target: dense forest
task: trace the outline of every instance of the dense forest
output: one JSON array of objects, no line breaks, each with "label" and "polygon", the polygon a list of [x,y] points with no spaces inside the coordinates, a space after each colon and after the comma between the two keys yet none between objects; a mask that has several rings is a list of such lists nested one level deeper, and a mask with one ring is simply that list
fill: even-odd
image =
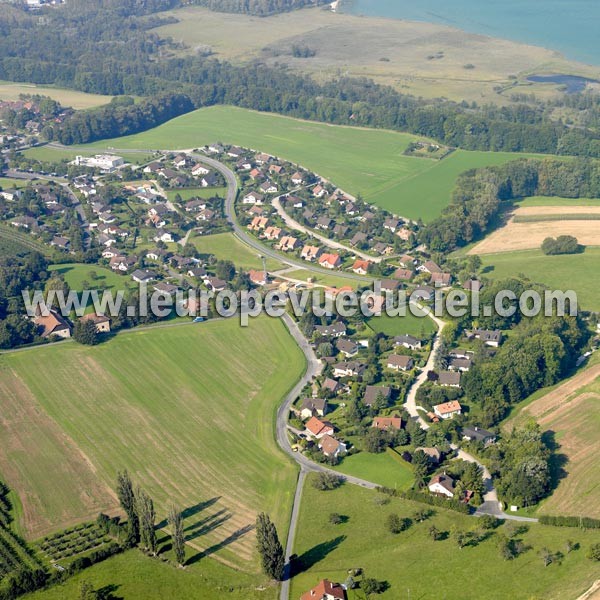
[{"label": "dense forest", "polygon": [[[600,135],[584,129],[568,127],[550,119],[543,108],[519,104],[508,108],[486,107],[432,100],[428,101],[400,94],[391,87],[378,85],[369,80],[344,78],[320,84],[306,76],[296,75],[258,63],[237,67],[199,54],[182,56],[177,45],[158,37],[151,29],[172,19],[154,11],[174,6],[173,0],[156,0],[152,3],[136,3],[131,0],[103,0],[93,3],[71,0],[68,5],[32,15],[9,6],[0,17],[0,79],[58,85],[87,92],[114,95],[134,95],[149,98],[165,93],[188,96],[190,109],[222,103],[320,121],[400,130],[434,138],[450,146],[474,150],[519,151],[600,157]],[[166,113],[157,110],[156,119],[139,119],[138,109],[130,105],[131,124],[124,129],[122,124],[130,120],[127,112],[120,109],[119,124],[114,120],[115,127],[91,127],[85,119],[77,121],[64,136],[80,142],[130,133],[155,126]],[[64,135],[58,130],[53,132],[58,140]]]},{"label": "dense forest", "polygon": [[576,198],[583,197],[600,198],[600,161],[584,159],[571,160],[549,159],[523,159],[500,166],[468,171],[459,177],[451,202],[438,219],[427,225],[421,233],[422,239],[433,251],[446,252],[468,244],[480,238],[499,222],[499,216],[503,208],[514,199],[537,195]]}]

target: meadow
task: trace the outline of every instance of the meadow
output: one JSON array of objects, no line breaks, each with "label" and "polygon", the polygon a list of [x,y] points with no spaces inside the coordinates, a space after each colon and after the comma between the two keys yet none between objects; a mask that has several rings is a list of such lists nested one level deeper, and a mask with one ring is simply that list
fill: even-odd
[{"label": "meadow", "polygon": [[586,310],[600,311],[600,301],[595,274],[600,271],[600,248],[587,247],[583,253],[572,255],[549,256],[545,255],[539,250],[534,250],[481,255],[484,276],[495,279],[503,279],[522,274],[534,282],[541,283],[555,290],[573,290],[577,293],[579,306]]},{"label": "meadow", "polygon": [[[291,69],[310,74],[319,80],[335,78],[341,74],[373,78],[377,82],[393,86],[401,92],[426,97],[445,97],[459,101],[467,99],[483,104],[490,102],[506,103],[515,84],[526,84],[527,91],[556,96],[558,86],[534,85],[525,81],[526,73],[582,73],[596,78],[599,69],[585,65],[567,61],[556,53],[546,49],[478,35],[442,25],[408,20],[364,17],[318,9],[297,11],[263,18],[217,13],[195,6],[183,8],[169,12],[179,21],[155,29],[157,34],[186,44],[188,53],[200,48],[210,50],[217,58],[243,64],[256,58],[269,64],[283,64]],[[294,44],[308,47],[316,53],[310,58],[293,56],[290,50]],[[506,99],[497,89],[507,89]]]},{"label": "meadow", "polygon": [[393,450],[389,450],[388,452],[379,454],[373,454],[365,451],[345,458],[335,469],[342,473],[356,477],[387,487],[394,489],[408,489],[412,484],[414,479],[412,471],[408,464],[403,461],[398,454],[395,459]]},{"label": "meadow", "polygon": [[249,147],[275,155],[313,170],[352,195],[362,195],[364,199],[401,216],[428,221],[434,219],[449,202],[456,179],[460,173],[471,168],[503,163],[525,156],[520,154],[458,151],[440,161],[404,156],[408,143],[422,138],[408,134],[384,130],[329,125],[227,106],[214,106],[189,113],[143,133],[72,148],[74,152],[94,152],[109,149],[174,149],[195,148],[217,141]]},{"label": "meadow", "polygon": [[82,291],[86,282],[90,284],[90,288],[85,289],[114,290],[121,290],[134,284],[130,278],[126,275],[122,276],[108,268],[96,265],[73,263],[50,265],[48,269],[51,272],[57,272],[63,276],[70,289],[77,291]]},{"label": "meadow", "polygon": [[[485,598],[489,600],[530,600],[534,599],[557,600],[576,597],[588,588],[597,577],[597,566],[585,557],[586,550],[597,538],[597,533],[557,528],[528,523],[525,531],[515,536],[530,548],[513,561],[502,560],[497,545],[498,536],[502,529],[489,532],[479,543],[459,549],[451,533],[456,530],[470,531],[478,527],[478,519],[435,508],[435,514],[423,523],[413,522],[409,529],[397,535],[389,533],[384,522],[390,513],[409,518],[424,505],[393,498],[388,504],[377,503],[378,493],[347,484],[333,491],[323,492],[313,489],[309,479],[304,490],[294,551],[299,557],[299,572],[292,581],[291,598],[297,598],[323,578],[345,583],[350,568],[362,568],[366,576],[389,582],[389,589],[378,597],[382,599],[417,598],[424,600],[436,598]],[[542,547],[564,554],[560,564],[555,563],[545,567],[538,553]],[[329,522],[329,516],[333,511],[347,517],[347,522],[336,526]],[[432,525],[445,534],[447,539],[433,541],[428,533]],[[565,548],[567,538],[581,545],[578,549],[567,554]],[[348,600],[364,600],[364,595],[359,591],[350,591]]]},{"label": "meadow", "polygon": [[226,187],[217,187],[215,188],[192,188],[178,189],[176,188],[166,189],[167,198],[171,201],[175,201],[175,198],[178,194],[184,202],[195,197],[208,199],[217,196],[224,198],[226,194]]},{"label": "meadow", "polygon": [[75,600],[79,599],[81,581],[89,582],[96,591],[101,590],[112,593],[114,598],[137,598],[147,600],[162,600],[169,598],[192,600],[221,600],[225,595],[232,600],[275,600],[277,596],[277,588],[260,576],[233,571],[216,561],[201,561],[182,570],[158,560],[146,556],[134,549],[95,565],[57,585],[47,590],[24,596],[28,600]]},{"label": "meadow", "polygon": [[101,510],[113,513],[118,509],[113,487],[117,471],[127,468],[135,481],[146,488],[155,501],[158,520],[163,519],[170,501],[185,509],[185,529],[191,556],[216,555],[223,563],[251,571],[255,569],[254,537],[250,529],[259,510],[268,510],[284,536],[287,529],[296,470],[276,446],[273,425],[277,405],[304,369],[304,358],[280,320],[260,318],[244,329],[234,320],[149,328],[124,333],[96,347],[85,347],[72,343],[0,356],[0,477],[21,496],[23,532],[31,539],[96,516]]},{"label": "meadow", "polygon": [[76,109],[87,109],[97,107],[109,103],[113,97],[111,96],[93,94],[72,90],[50,87],[40,86],[35,84],[0,81],[0,100],[13,101],[18,100],[21,94],[40,95],[49,97],[59,102],[62,106],[69,107]]},{"label": "meadow", "polygon": [[382,333],[388,336],[411,335],[424,339],[430,336],[437,329],[433,320],[425,316],[421,317],[413,315],[407,306],[407,314],[404,316],[393,317],[383,314],[379,317],[372,317],[368,322],[369,327],[376,333]]},{"label": "meadow", "polygon": [[[236,266],[245,270],[254,269],[262,269],[263,265],[258,253],[235,237],[233,233],[221,233],[204,236],[195,236],[190,241],[197,249],[202,254],[211,254],[220,260],[231,260]],[[277,261],[269,258],[266,262],[268,270],[278,270],[284,266]]]}]

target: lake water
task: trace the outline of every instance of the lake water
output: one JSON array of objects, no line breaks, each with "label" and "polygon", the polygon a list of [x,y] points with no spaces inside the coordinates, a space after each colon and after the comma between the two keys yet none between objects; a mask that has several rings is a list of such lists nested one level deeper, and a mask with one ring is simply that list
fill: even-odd
[{"label": "lake water", "polygon": [[341,11],[353,14],[415,20],[444,24],[471,32],[532,44],[560,51],[568,58],[600,66],[600,0],[342,0]]}]

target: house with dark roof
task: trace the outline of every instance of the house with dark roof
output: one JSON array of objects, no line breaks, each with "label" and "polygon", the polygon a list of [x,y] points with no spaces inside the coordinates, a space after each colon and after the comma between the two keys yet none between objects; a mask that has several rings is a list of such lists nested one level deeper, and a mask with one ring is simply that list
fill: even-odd
[{"label": "house with dark roof", "polygon": [[300,416],[303,420],[308,419],[314,416],[319,417],[325,416],[328,406],[327,400],[318,398],[305,398],[302,403],[300,409]]},{"label": "house with dark roof", "polygon": [[449,498],[453,498],[455,493],[455,487],[454,480],[449,476],[445,474],[441,474],[433,476],[428,485],[429,491],[433,494]]},{"label": "house with dark roof", "polygon": [[466,426],[462,428],[462,433],[463,439],[469,441],[475,441],[482,442],[485,446],[495,443],[496,439],[496,435],[493,433],[477,426]]},{"label": "house with dark roof", "polygon": [[436,383],[443,387],[454,387],[459,388],[461,380],[461,373],[458,371],[443,371],[438,374],[438,377]]},{"label": "house with dark roof", "polygon": [[396,346],[402,346],[408,349],[415,350],[421,349],[422,345],[422,341],[415,337],[407,334],[406,335],[402,335],[394,337],[394,342]]},{"label": "house with dark roof", "polygon": [[414,361],[411,357],[403,355],[397,355],[393,354],[388,357],[386,364],[387,368],[393,370],[400,371],[398,370],[407,371],[411,370],[414,366]]},{"label": "house with dark roof", "polygon": [[330,378],[326,378],[321,385],[321,388],[326,390],[336,395],[342,389],[342,385],[334,379]]},{"label": "house with dark roof", "polygon": [[315,326],[315,331],[320,335],[324,337],[332,337],[336,338],[345,335],[347,330],[345,323],[341,321],[336,321],[328,325],[319,325]]},{"label": "house with dark roof", "polygon": [[337,350],[342,353],[347,357],[352,357],[358,354],[359,348],[358,344],[352,340],[345,338],[338,338],[335,343]]},{"label": "house with dark roof", "polygon": [[368,385],[363,396],[362,401],[366,406],[372,406],[379,398],[383,398],[388,404],[391,397],[391,388],[386,386]]},{"label": "house with dark roof", "polygon": [[487,345],[493,347],[499,347],[503,340],[502,332],[498,329],[494,330],[490,330],[474,329],[474,330],[465,332],[468,339],[477,339],[483,341]]},{"label": "house with dark roof", "polygon": [[366,365],[358,361],[351,361],[347,362],[338,363],[333,366],[333,373],[334,377],[358,377],[362,375],[366,369]]}]

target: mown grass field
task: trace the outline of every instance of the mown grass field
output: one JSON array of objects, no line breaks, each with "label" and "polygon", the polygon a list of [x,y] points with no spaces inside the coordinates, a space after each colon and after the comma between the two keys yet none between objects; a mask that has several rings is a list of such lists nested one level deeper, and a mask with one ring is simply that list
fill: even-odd
[{"label": "mown grass field", "polygon": [[506,422],[505,427],[510,428],[533,417],[557,444],[555,467],[555,479],[557,486],[551,496],[542,503],[539,509],[540,514],[600,517],[600,470],[597,459],[600,448],[598,433],[600,426],[600,365],[596,363],[583,370],[576,375],[524,405]]},{"label": "mown grass field", "polygon": [[253,322],[249,328],[240,328],[236,319],[125,332],[98,347],[85,347],[72,343],[0,356],[0,477],[20,495],[23,508],[23,529],[30,539],[96,515],[101,510],[113,511],[118,507],[112,490],[117,471],[127,467],[133,478],[149,491],[156,503],[158,520],[163,519],[170,501],[186,510],[185,528],[191,555],[202,550],[244,570],[255,569],[254,536],[248,529],[259,510],[268,510],[284,535],[287,528],[296,468],[279,452],[274,437],[274,416],[277,406],[304,368],[304,358],[280,320],[263,318]]},{"label": "mown grass field", "polygon": [[134,284],[129,276],[121,276],[110,269],[96,265],[90,264],[69,263],[65,264],[50,265],[48,271],[60,273],[64,278],[70,289],[81,292],[84,288],[83,283],[85,282],[89,283],[92,289],[107,290],[118,290]]},{"label": "mown grass field", "polygon": [[600,248],[587,248],[583,254],[554,256],[546,256],[539,250],[515,252],[506,252],[481,256],[485,276],[496,279],[501,279],[522,274],[536,282],[542,283],[555,290],[573,290],[577,292],[579,305],[584,309],[600,311],[600,296],[598,292],[597,280],[593,274],[599,272],[600,266]]},{"label": "mown grass field", "polygon": [[227,106],[216,106],[195,111],[172,120],[152,130],[134,135],[100,142],[76,148],[90,152],[109,148],[172,149],[192,148],[217,141],[253,148],[276,155],[313,170],[353,195],[361,194],[366,200],[402,216],[429,221],[436,217],[448,202],[457,176],[467,169],[506,162],[524,156],[519,154],[457,151],[441,161],[403,156],[404,152],[410,142],[422,138],[408,134],[382,130],[336,126],[294,119]]},{"label": "mown grass field", "polygon": [[218,187],[216,188],[200,188],[178,189],[171,189],[165,190],[169,200],[174,201],[176,196],[179,195],[185,201],[193,197],[205,198],[209,198],[217,196],[224,198],[226,194],[226,187]]},{"label": "mown grass field", "polygon": [[[396,499],[381,507],[375,501],[378,493],[347,484],[331,492],[316,491],[310,484],[310,478],[303,493],[297,537],[294,549],[305,569],[292,580],[291,598],[297,598],[323,578],[344,582],[348,575],[348,569],[361,567],[367,576],[389,582],[389,589],[377,598],[386,599],[416,598],[426,600],[443,597],[449,600],[461,600],[465,598],[484,598],[488,600],[556,600],[573,599],[587,589],[598,576],[597,566],[585,557],[586,549],[599,538],[597,533],[530,524],[526,533],[516,536],[531,548],[513,561],[502,560],[497,547],[498,532],[493,532],[477,545],[459,549],[451,533],[455,529],[474,530],[478,523],[476,519],[436,508],[435,515],[426,522],[413,524],[408,530],[397,535],[389,534],[384,521],[391,512],[408,518],[425,505]],[[537,552],[543,547],[565,554],[561,563],[545,567]],[[428,533],[432,524],[449,535],[448,539],[433,542]],[[348,521],[340,525],[330,525],[328,518],[332,511],[348,517]],[[579,543],[580,548],[568,554],[564,550],[567,538]],[[348,600],[364,600],[363,593],[351,591]]]},{"label": "mown grass field", "polygon": [[435,323],[428,316],[419,317],[412,314],[408,306],[406,316],[391,317],[384,314],[380,317],[373,317],[369,319],[368,324],[371,329],[377,333],[382,333],[388,336],[397,336],[407,334],[422,338],[430,336],[436,329]]},{"label": "mown grass field", "polygon": [[526,208],[533,207],[541,207],[562,206],[566,207],[589,206],[600,206],[600,199],[596,198],[578,198],[574,199],[570,198],[554,197],[537,196],[525,198],[517,203],[518,207]]},{"label": "mown grass field", "polygon": [[[204,236],[195,236],[190,240],[200,253],[205,254],[213,254],[217,259],[224,260],[231,260],[236,266],[245,270],[263,268],[262,261],[257,252],[239,240],[231,233],[223,233]],[[267,269],[272,270],[276,270],[284,266],[273,259],[267,259]]]},{"label": "mown grass field", "polygon": [[403,463],[402,459],[398,456],[399,460],[395,460],[390,453],[374,454],[366,452],[360,452],[360,453],[344,458],[341,464],[334,468],[342,473],[360,478],[390,488],[403,490],[409,488],[413,482],[413,473],[407,463]]},{"label": "mown grass field", "polygon": [[59,102],[63,106],[78,109],[86,109],[96,107],[110,102],[113,96],[108,96],[93,94],[72,90],[50,87],[39,86],[35,84],[0,81],[0,99],[8,101],[13,101],[18,100],[20,94],[24,94],[48,96]]},{"label": "mown grass field", "polygon": [[232,570],[215,561],[203,560],[183,570],[148,557],[136,550],[132,550],[94,566],[58,585],[47,590],[24,596],[28,600],[78,600],[80,596],[80,586],[82,581],[88,581],[95,590],[112,590],[114,598],[154,600],[163,600],[167,598],[194,600],[220,600],[225,596],[234,600],[275,600],[278,590],[262,576],[251,575]]}]

